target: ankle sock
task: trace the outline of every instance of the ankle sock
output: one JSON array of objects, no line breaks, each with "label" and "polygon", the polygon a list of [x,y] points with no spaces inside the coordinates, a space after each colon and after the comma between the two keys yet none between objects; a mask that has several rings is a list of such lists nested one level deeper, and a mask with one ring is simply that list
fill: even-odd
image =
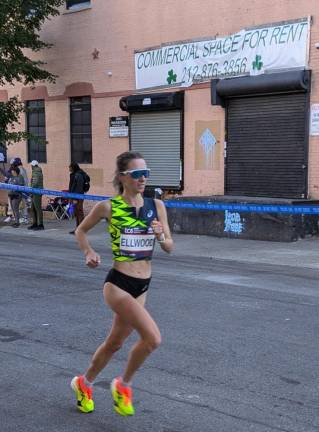
[{"label": "ankle sock", "polygon": [[93,382],[88,381],[85,375],[83,377],[85,386],[90,387],[94,386],[93,385]]}]

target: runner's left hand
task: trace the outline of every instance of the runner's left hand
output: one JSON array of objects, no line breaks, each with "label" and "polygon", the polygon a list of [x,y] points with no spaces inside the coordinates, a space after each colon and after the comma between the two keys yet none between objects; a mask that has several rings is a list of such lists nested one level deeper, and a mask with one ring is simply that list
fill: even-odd
[{"label": "runner's left hand", "polygon": [[156,218],[152,221],[151,226],[152,230],[153,228],[154,233],[157,238],[163,233],[163,227],[160,221],[159,222]]}]

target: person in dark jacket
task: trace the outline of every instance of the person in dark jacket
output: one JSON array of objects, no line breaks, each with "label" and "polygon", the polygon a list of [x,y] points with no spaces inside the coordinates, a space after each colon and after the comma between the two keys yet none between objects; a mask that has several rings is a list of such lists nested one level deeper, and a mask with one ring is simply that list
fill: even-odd
[{"label": "person in dark jacket", "polygon": [[[77,163],[71,163],[69,166],[70,175],[69,188],[69,192],[71,193],[84,194],[84,184],[85,180],[83,171]],[[71,201],[74,206],[74,213],[76,220],[76,228],[81,223],[84,218],[83,201],[82,199],[78,199]],[[75,234],[75,230],[71,230],[69,234]]]},{"label": "person in dark jacket", "polygon": [[[32,194],[32,205],[31,210],[33,222],[33,224],[27,228],[30,230],[36,230],[36,231],[44,229],[43,220],[42,199],[42,195],[36,194]],[[43,189],[43,175],[42,170],[39,166],[39,162],[33,159],[31,163],[32,171],[31,184],[29,185],[33,188],[38,189]]]}]

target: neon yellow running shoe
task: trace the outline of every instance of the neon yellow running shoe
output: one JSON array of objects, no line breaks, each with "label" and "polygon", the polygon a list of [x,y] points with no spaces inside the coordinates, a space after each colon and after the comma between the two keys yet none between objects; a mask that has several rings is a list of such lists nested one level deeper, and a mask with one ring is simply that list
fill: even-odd
[{"label": "neon yellow running shoe", "polygon": [[85,413],[89,413],[93,411],[94,409],[94,402],[92,398],[92,387],[87,387],[84,382],[84,377],[82,376],[76,376],[72,379],[71,383],[71,387],[74,391],[76,396],[78,409],[82,412]]},{"label": "neon yellow running shoe", "polygon": [[122,379],[123,378],[119,377],[112,380],[111,389],[112,395],[114,402],[114,410],[119,414],[123,416],[130,416],[134,415],[135,411],[132,402],[132,391],[131,387],[122,385]]}]

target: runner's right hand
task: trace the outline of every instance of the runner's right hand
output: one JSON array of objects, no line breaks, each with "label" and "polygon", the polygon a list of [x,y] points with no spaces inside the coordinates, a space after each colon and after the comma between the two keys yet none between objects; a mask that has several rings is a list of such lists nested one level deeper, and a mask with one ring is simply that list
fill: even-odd
[{"label": "runner's right hand", "polygon": [[95,268],[101,263],[101,259],[99,255],[94,250],[90,250],[86,255],[86,265],[91,268]]}]

